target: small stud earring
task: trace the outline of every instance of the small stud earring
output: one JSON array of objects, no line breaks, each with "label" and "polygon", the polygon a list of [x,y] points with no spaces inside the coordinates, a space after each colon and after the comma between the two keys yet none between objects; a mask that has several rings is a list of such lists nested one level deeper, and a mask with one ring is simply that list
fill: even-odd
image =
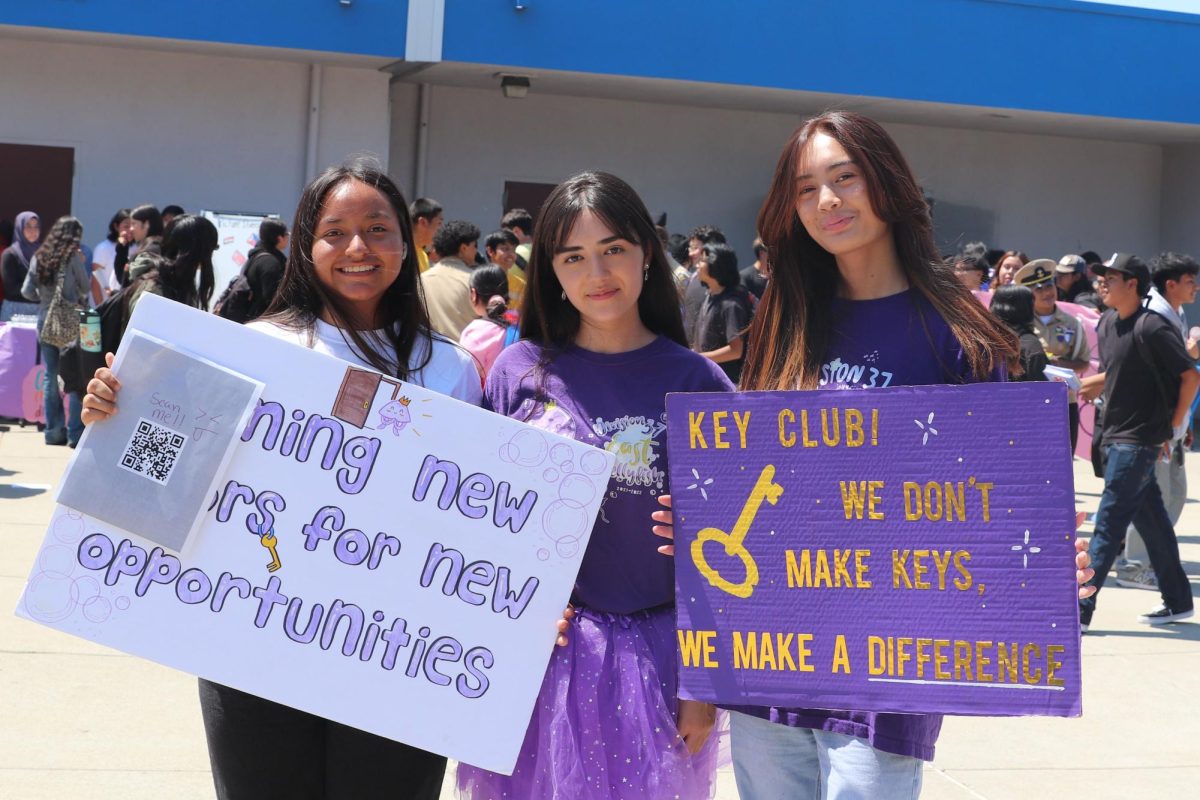
[{"label": "small stud earring", "polygon": [[567,298],[564,289],[561,293],[561,300],[565,302]]}]

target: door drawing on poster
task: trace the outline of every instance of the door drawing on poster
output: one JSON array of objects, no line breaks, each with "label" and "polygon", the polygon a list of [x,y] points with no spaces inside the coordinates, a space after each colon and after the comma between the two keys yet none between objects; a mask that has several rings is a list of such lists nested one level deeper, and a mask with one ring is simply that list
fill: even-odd
[{"label": "door drawing on poster", "polygon": [[397,437],[412,422],[411,399],[399,394],[403,384],[376,372],[348,366],[331,411],[333,417],[348,423],[360,429],[367,427],[371,409],[382,382],[391,385],[392,392],[378,412],[378,420],[373,426],[376,430],[389,429]]}]

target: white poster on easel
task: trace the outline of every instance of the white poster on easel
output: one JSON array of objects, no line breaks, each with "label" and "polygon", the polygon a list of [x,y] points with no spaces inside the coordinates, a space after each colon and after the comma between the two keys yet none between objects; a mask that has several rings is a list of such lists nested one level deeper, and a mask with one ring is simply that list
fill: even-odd
[{"label": "white poster on easel", "polygon": [[[143,334],[264,386],[234,441],[232,455],[202,508],[202,522],[177,553],[159,545],[159,533],[133,521],[123,528],[66,506],[57,505],[16,611],[27,619],[269,699],[494,771],[512,772],[554,644],[557,622],[569,598],[614,462],[609,453],[161,298],[147,293],[135,310],[121,350]],[[176,400],[191,435],[196,402],[166,375],[159,396]],[[140,415],[132,384],[118,371],[131,402],[118,399],[119,414]],[[121,470],[116,446],[108,463],[93,466],[96,483]],[[155,386],[145,384],[137,392],[154,398]]]},{"label": "white poster on easel", "polygon": [[258,243],[258,229],[263,220],[278,217],[272,214],[236,213],[205,210],[199,213],[214,223],[218,232],[218,249],[213,255],[214,281],[214,299],[219,296],[232,279],[239,274],[248,259],[249,253]]}]

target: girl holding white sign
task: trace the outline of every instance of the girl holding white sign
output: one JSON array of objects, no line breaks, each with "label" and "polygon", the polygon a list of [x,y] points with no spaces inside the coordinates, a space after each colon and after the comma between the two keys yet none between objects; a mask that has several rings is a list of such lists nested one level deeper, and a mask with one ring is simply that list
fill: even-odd
[{"label": "girl holding white sign", "polygon": [[[744,390],[846,389],[1004,380],[1019,354],[1016,336],[986,310],[941,261],[934,242],[928,205],[899,147],[877,122],[851,112],[829,112],[804,123],[787,141],[758,220],[758,230],[771,255],[772,279],[749,331],[750,345],[740,381]],[[943,717],[930,715],[776,708],[745,708],[731,714],[732,752],[739,794],[745,800],[787,797],[854,798],[915,798],[920,794],[923,760],[931,760]],[[1091,576],[1085,551],[1076,555],[1077,581],[1082,584]],[[658,534],[670,538],[671,512],[655,512]],[[1086,540],[1077,540],[1076,548],[1086,550]]]},{"label": "girl holding white sign", "polygon": [[[668,392],[727,391],[733,388],[718,365],[687,349],[673,276],[645,205],[625,182],[606,173],[587,172],[567,180],[549,195],[535,228],[521,320],[522,341],[502,351],[487,379],[485,405],[502,414],[613,452],[617,458],[607,495],[589,541],[571,601],[577,608],[567,644],[553,655],[512,777],[462,765],[458,768],[458,790],[477,800],[496,798],[599,800],[610,798],[708,798],[712,795],[717,755],[713,706],[676,699],[673,566],[657,554],[643,522],[668,488],[664,398]],[[562,554],[577,548],[580,534],[566,512],[556,545]]]},{"label": "girl holding white sign", "polygon": [[[278,292],[265,317],[250,324],[255,330],[373,369],[477,405],[481,399],[480,381],[469,354],[431,332],[417,282],[419,273],[407,203],[393,182],[378,168],[364,161],[327,170],[305,188],[297,208],[289,257]],[[214,780],[219,798],[390,798],[402,795],[419,800],[435,800],[440,794],[446,758],[201,679],[200,694]],[[84,423],[93,424],[115,413],[119,380],[105,367],[89,383],[83,413]]]}]

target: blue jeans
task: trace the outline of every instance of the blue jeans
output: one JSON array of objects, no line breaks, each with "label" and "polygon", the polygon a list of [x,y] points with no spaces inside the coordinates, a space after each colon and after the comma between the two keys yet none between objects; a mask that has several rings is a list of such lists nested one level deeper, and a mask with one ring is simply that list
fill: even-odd
[{"label": "blue jeans", "polygon": [[[1104,489],[1099,506],[1089,552],[1095,575],[1088,585],[1103,587],[1107,574],[1120,553],[1130,521],[1135,523],[1142,537],[1165,605],[1175,612],[1190,610],[1193,606],[1190,583],[1180,561],[1178,545],[1154,471],[1162,447],[1119,443],[1105,446],[1106,464]],[[1089,625],[1098,594],[1080,602],[1081,621]]]},{"label": "blue jeans", "polygon": [[806,728],[795,728],[731,710],[731,748],[736,782],[741,800],[773,800],[799,798],[806,800],[911,800],[920,796],[923,763],[920,759],[883,752],[858,737]]},{"label": "blue jeans", "polygon": [[78,392],[68,393],[68,402],[67,417],[64,421],[64,411],[58,384],[58,375],[60,352],[58,348],[44,343],[39,343],[41,355],[45,367],[44,404],[46,423],[44,434],[46,443],[60,444],[64,441],[73,444],[77,442],[83,433],[84,427],[81,420],[82,398]]}]

